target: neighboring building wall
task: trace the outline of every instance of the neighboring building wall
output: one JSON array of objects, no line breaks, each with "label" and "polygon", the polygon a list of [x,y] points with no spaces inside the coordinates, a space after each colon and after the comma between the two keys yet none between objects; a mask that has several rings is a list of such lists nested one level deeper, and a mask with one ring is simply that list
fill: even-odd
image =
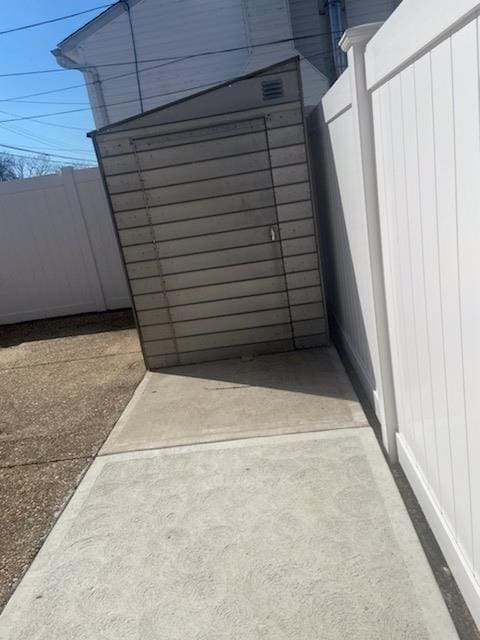
[{"label": "neighboring building wall", "polygon": [[[252,46],[247,64],[241,73],[251,73],[295,55],[299,55],[299,51],[295,47],[288,0],[242,0],[245,11],[245,15],[249,44]],[[329,82],[326,76],[322,73],[308,60],[303,58],[300,64],[302,79],[304,104],[308,112],[317,105],[328,88]],[[268,46],[263,43],[282,41]]]},{"label": "neighboring building wall", "polygon": [[65,168],[58,174],[0,183],[0,223],[2,230],[0,237],[0,324],[5,324],[56,316],[126,307],[130,307],[130,300],[109,210],[98,168],[76,170]]},{"label": "neighboring building wall", "polygon": [[[336,73],[332,53],[332,47],[328,14],[326,7],[326,0],[289,0],[292,29],[296,49],[313,65],[332,81],[336,78]],[[362,24],[385,21],[401,0],[344,0],[344,7],[343,14],[344,28],[348,28]]]},{"label": "neighboring building wall", "polygon": [[[87,86],[97,128],[196,92],[205,87],[252,72],[290,57],[296,53],[292,37],[288,0],[211,0],[207,3],[190,0],[173,2],[165,0],[142,0],[137,2],[131,1],[130,13],[138,60],[151,60],[147,63],[139,63],[139,89],[134,64],[114,64],[134,60],[134,54],[128,12],[115,6],[112,20],[98,20],[98,25],[68,39],[61,47],[62,53],[78,65],[92,65],[97,68],[99,84]],[[316,105],[328,87],[328,80],[316,68],[306,63],[307,70],[303,80],[307,104]],[[239,50],[202,56],[194,54],[231,48]],[[286,40],[278,45],[252,47],[277,40]],[[92,82],[92,72],[84,73],[86,83]],[[187,58],[173,63],[171,57]],[[102,109],[102,99],[106,105],[106,111]]]},{"label": "neighboring building wall", "polygon": [[[238,75],[248,59],[248,50],[201,57],[191,57],[173,64],[168,60],[173,57],[187,57],[200,52],[229,48],[242,47],[248,45],[244,17],[241,4],[238,0],[210,0],[207,9],[204,3],[193,0],[185,0],[181,2],[143,0],[131,4],[131,16],[138,60],[154,60],[139,64],[140,87],[145,111],[197,90],[211,83],[223,81]],[[115,17],[89,33],[70,52],[66,47],[63,52],[83,65],[114,65],[105,67],[97,66],[109,123],[118,121],[142,111],[134,65],[117,63],[134,59],[128,12],[121,10]],[[96,126],[101,126],[108,123],[102,120],[98,97],[92,89],[90,93]],[[86,83],[91,81],[90,74],[85,74]],[[178,92],[177,97],[171,92]]]},{"label": "neighboring building wall", "polygon": [[385,21],[399,4],[400,0],[345,0],[345,24],[346,28],[350,28],[356,26],[369,23]]},{"label": "neighboring building wall", "polygon": [[329,20],[322,8],[323,2],[318,0],[290,0],[290,11],[292,28],[295,46],[298,51],[309,60],[309,62],[330,79],[334,78],[335,72],[331,50],[331,38],[329,32]]}]

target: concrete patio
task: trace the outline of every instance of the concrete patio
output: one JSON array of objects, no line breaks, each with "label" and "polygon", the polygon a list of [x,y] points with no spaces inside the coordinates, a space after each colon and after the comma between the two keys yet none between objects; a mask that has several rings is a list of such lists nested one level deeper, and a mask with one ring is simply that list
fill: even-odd
[{"label": "concrete patio", "polygon": [[102,454],[176,445],[291,433],[364,426],[368,423],[341,362],[334,348],[327,347],[264,356],[248,360],[236,359],[170,368],[161,372],[148,372],[102,449]]},{"label": "concrete patio", "polygon": [[327,348],[301,352],[177,368],[146,376],[1,616],[0,639],[72,640],[154,640],[161,634],[170,640],[278,639],[440,640],[458,637],[388,467],[335,351]]}]

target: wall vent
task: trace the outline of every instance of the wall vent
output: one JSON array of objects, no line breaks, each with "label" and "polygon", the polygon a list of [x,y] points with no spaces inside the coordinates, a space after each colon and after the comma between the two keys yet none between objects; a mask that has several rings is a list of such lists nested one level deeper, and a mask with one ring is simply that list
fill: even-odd
[{"label": "wall vent", "polygon": [[271,80],[265,80],[261,82],[262,90],[263,100],[272,100],[280,98],[284,95],[282,79],[273,79]]}]

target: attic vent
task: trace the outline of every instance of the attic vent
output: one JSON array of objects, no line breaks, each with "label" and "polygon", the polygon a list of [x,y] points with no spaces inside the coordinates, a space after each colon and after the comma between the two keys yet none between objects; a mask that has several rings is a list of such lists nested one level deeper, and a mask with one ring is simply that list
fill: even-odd
[{"label": "attic vent", "polygon": [[261,82],[262,88],[263,100],[272,100],[280,98],[284,96],[283,87],[283,83],[281,79],[274,79],[272,80],[265,80]]}]

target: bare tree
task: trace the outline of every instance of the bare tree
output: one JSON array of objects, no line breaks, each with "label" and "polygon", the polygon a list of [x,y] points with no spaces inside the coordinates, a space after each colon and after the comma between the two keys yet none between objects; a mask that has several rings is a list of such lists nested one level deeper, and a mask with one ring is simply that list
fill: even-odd
[{"label": "bare tree", "polygon": [[36,176],[46,175],[56,173],[58,166],[53,164],[49,156],[45,155],[37,155],[39,156],[25,157],[15,157],[15,174],[17,179],[21,179]]},{"label": "bare tree", "polygon": [[16,176],[15,158],[7,154],[0,154],[0,181],[2,182],[16,179],[17,175]]},{"label": "bare tree", "polygon": [[[34,156],[16,156],[6,153],[0,153],[0,182],[12,180],[52,174],[59,172],[64,165],[52,160],[50,156],[41,154]],[[67,165],[80,169],[89,166],[94,166],[94,163],[89,163],[85,162],[72,162]]]}]

